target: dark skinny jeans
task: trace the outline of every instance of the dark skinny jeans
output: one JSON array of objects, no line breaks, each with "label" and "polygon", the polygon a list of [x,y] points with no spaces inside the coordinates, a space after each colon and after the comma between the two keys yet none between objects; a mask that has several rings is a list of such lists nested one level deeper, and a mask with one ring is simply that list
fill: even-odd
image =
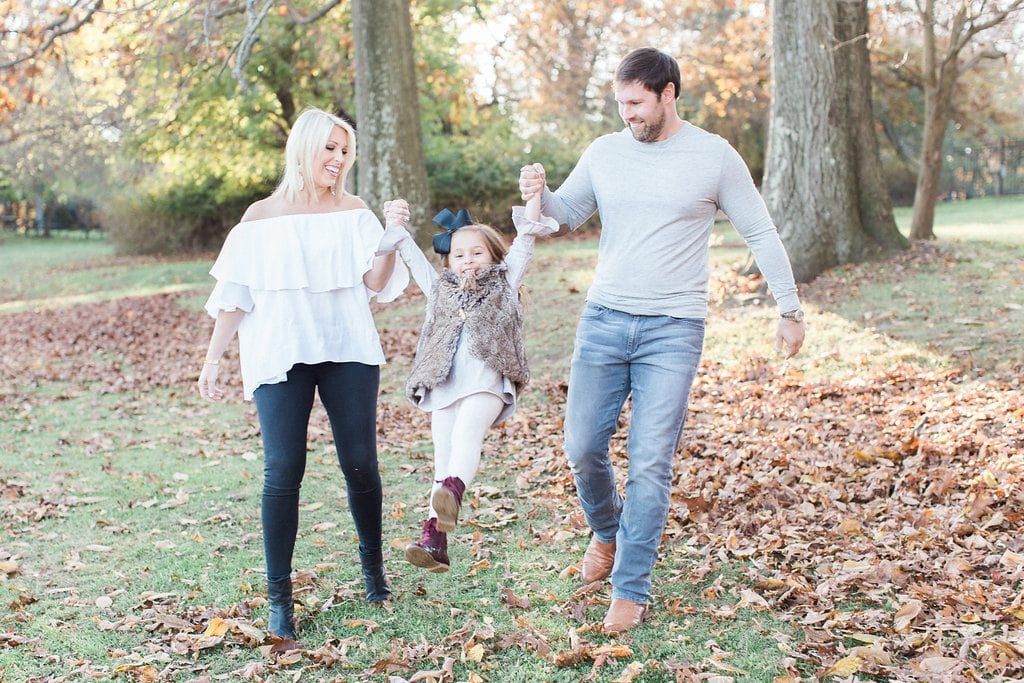
[{"label": "dark skinny jeans", "polygon": [[352,362],[343,363],[325,362],[313,365],[297,364],[288,372],[287,381],[259,386],[253,393],[261,428],[264,453],[264,479],[262,497],[262,527],[268,581],[280,580],[290,576],[299,518],[299,492],[306,464],[307,430],[316,388],[327,413],[331,424],[340,466],[345,478],[349,505],[363,553],[381,550],[382,522],[382,491],[376,451],[376,406],[379,383],[379,367]]}]

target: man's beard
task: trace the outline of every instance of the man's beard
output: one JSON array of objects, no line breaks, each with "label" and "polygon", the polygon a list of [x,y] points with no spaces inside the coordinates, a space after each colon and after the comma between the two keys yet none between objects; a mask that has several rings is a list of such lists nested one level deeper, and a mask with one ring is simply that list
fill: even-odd
[{"label": "man's beard", "polygon": [[657,120],[651,123],[645,123],[637,129],[631,125],[630,130],[636,141],[643,143],[647,143],[656,141],[663,131],[665,123],[665,116],[663,112],[661,117]]}]

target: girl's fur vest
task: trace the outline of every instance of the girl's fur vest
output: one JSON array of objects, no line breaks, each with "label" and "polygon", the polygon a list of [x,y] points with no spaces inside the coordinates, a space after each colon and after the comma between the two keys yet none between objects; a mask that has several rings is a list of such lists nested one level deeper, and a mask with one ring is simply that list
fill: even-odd
[{"label": "girl's fur vest", "polygon": [[451,372],[453,359],[462,333],[469,334],[470,352],[516,385],[517,391],[530,380],[523,339],[522,316],[517,293],[512,291],[507,279],[505,263],[486,266],[475,278],[464,279],[447,269],[442,271],[431,293],[430,304],[419,339],[416,356],[406,388],[407,396],[413,401],[446,380]]}]

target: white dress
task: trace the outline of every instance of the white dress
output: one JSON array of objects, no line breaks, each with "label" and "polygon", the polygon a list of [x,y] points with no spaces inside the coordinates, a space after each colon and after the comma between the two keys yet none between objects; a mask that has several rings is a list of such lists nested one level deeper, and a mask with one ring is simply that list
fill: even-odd
[{"label": "white dress", "polygon": [[370,270],[383,229],[375,215],[366,208],[327,213],[297,214],[243,222],[232,228],[210,273],[218,280],[204,308],[213,318],[221,311],[246,310],[238,331],[240,360],[245,400],[250,400],[257,386],[285,381],[288,370],[296,363],[353,362],[380,366],[386,362],[368,302],[374,295],[383,303],[397,298],[409,282],[408,270],[400,263],[382,291],[376,294],[364,286],[362,276]]},{"label": "white dress", "polygon": [[[510,418],[515,413],[517,393],[514,384],[506,377],[500,374],[471,352],[468,335],[461,335],[453,358],[452,365],[448,378],[430,390],[424,390],[416,396],[416,406],[427,412],[448,407],[464,397],[477,393],[488,393],[498,396],[505,404],[493,424],[497,424]],[[533,253],[535,235],[548,235],[557,231],[558,225],[552,218],[542,217],[540,222],[530,221],[524,217],[523,207],[513,207],[513,220],[518,232],[505,258],[507,280],[512,291],[517,291],[523,280]],[[401,253],[419,287],[428,296],[427,311],[431,310],[433,286],[438,278],[437,273],[421,251],[413,245],[402,246]]]}]

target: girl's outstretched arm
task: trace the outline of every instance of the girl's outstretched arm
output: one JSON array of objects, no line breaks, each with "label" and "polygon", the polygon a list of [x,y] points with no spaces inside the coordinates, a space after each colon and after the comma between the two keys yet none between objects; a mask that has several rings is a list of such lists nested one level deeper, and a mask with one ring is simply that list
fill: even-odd
[{"label": "girl's outstretched arm", "polygon": [[[398,253],[409,269],[415,281],[423,293],[429,297],[434,284],[438,278],[437,272],[405,229],[405,235],[396,241],[394,245]],[[387,225],[387,231],[393,231],[397,228],[406,229],[410,221],[410,213],[408,203],[403,199],[396,199],[384,203],[383,211]]]},{"label": "girl's outstretched arm", "polygon": [[514,291],[518,289],[525,275],[533,253],[535,237],[540,236],[548,236],[558,231],[558,225],[554,218],[540,215],[540,193],[528,199],[526,207],[513,207],[513,222],[517,230],[517,234],[505,258],[505,262],[507,266],[507,276],[510,286]]}]

